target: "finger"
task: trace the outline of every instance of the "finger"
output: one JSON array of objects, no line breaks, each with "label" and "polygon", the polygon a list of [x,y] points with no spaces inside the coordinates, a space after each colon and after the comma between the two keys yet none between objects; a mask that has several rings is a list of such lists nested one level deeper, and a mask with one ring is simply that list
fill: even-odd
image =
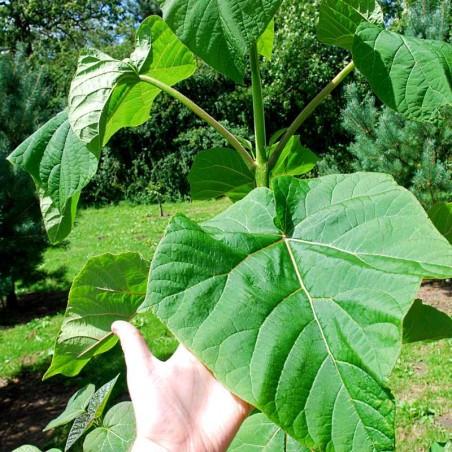
[{"label": "finger", "polygon": [[121,321],[117,321],[112,324],[112,332],[118,336],[124,353],[127,369],[129,375],[142,376],[147,375],[155,365],[156,360],[151,353],[143,337],[140,333],[134,326],[127,322]]}]

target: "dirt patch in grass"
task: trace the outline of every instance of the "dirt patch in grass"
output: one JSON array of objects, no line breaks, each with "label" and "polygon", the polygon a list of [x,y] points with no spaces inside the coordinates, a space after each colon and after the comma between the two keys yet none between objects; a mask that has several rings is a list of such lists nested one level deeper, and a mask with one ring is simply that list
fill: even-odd
[{"label": "dirt patch in grass", "polygon": [[67,381],[57,379],[42,383],[40,372],[26,372],[6,383],[0,388],[0,451],[9,452],[15,448],[26,443],[35,445],[41,448],[47,447],[53,432],[41,432],[47,423],[58,415],[64,408],[70,395],[75,392],[77,388],[69,386]]},{"label": "dirt patch in grass", "polygon": [[452,281],[433,281],[424,283],[421,288],[418,294],[418,298],[422,299],[426,303],[447,313],[452,316]]}]

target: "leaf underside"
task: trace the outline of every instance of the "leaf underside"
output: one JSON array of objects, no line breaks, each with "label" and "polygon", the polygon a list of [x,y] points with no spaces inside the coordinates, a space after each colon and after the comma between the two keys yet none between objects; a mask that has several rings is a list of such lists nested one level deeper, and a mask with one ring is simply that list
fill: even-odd
[{"label": "leaf underside", "polygon": [[414,299],[422,277],[444,278],[452,275],[452,254],[450,245],[434,228],[414,196],[385,175],[359,173],[301,181],[288,177],[276,178],[273,190],[257,189],[225,212],[201,226],[180,215],[172,220],[153,260],[144,310],[151,308],[179,339],[201,359],[227,387],[261,411],[294,438],[308,447],[349,451],[392,450],[394,446],[394,403],[385,383],[400,353],[403,320]]},{"label": "leaf underside", "polygon": [[71,86],[69,96],[69,115],[72,127],[81,140],[99,151],[120,128],[139,126],[149,119],[152,105],[160,90],[153,85],[140,81],[139,74],[153,77],[169,85],[173,85],[191,76],[196,71],[196,63],[193,55],[177,38],[164,21],[159,16],[150,16],[141,25],[137,33],[136,49],[129,59],[120,61],[92,48],[81,55],[77,71]]},{"label": "leaf underside", "polygon": [[41,209],[46,229],[50,240],[54,243],[61,241],[68,235],[72,228],[81,191],[86,186],[97,171],[98,161],[98,156],[90,151],[73,132],[69,124],[67,112],[63,111],[50,120],[20,145],[8,158],[12,163],[30,174],[34,181],[41,199]]},{"label": "leaf underside", "polygon": [[149,263],[136,253],[126,253],[118,255],[105,254],[91,259],[75,279],[70,291],[68,305],[63,324],[56,341],[52,363],[43,378],[48,378],[57,374],[62,374],[68,376],[75,376],[94,356],[104,353],[112,348],[117,342],[117,337],[111,333],[111,324],[117,320],[131,320],[144,300],[148,275]]},{"label": "leaf underside", "polygon": [[257,413],[248,417],[242,425],[229,448],[227,452],[260,452],[264,451],[279,452],[309,452],[309,450],[297,442],[289,436],[279,427],[272,422],[261,413]]},{"label": "leaf underside", "polygon": [[376,95],[387,105],[402,114],[408,119],[434,122],[440,117],[442,108],[452,107],[452,45],[444,42],[420,39],[401,35],[371,24],[363,24],[358,28],[353,45],[353,59],[357,67],[367,79]]},{"label": "leaf underside", "polygon": [[197,55],[215,69],[239,83],[243,81],[246,65],[246,57],[250,48],[264,32],[281,4],[282,0],[223,0],[219,1],[203,0],[167,0],[162,7],[165,21],[182,41]]}]

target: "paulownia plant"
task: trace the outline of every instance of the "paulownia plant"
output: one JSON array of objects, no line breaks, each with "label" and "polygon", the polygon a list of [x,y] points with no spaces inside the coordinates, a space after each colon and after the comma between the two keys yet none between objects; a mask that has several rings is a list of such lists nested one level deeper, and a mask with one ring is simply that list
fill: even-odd
[{"label": "paulownia plant", "polygon": [[[74,282],[63,326],[57,339],[52,364],[46,375],[76,375],[91,358],[111,348],[117,340],[109,333],[113,319],[132,319],[137,312],[155,314],[230,390],[257,408],[231,446],[231,450],[269,450],[394,451],[394,400],[387,383],[404,342],[452,337],[452,321],[447,315],[414,300],[423,278],[452,278],[452,247],[433,225],[414,196],[383,174],[360,173],[309,179],[299,179],[313,168],[317,159],[296,134],[303,122],[356,67],[367,79],[380,100],[410,119],[435,122],[452,103],[452,45],[407,37],[385,29],[382,12],[375,0],[322,0],[318,30],[319,40],[351,51],[352,59],[285,130],[267,140],[259,63],[262,57],[271,57],[274,32],[273,17],[282,0],[167,0],[163,6],[164,18],[148,17],[137,31],[136,50],[122,62],[96,50],[83,52],[70,90],[68,110],[51,120],[14,151],[9,160],[31,173],[41,194],[44,218],[52,241],[62,240],[72,228],[80,192],[94,174],[102,148],[120,128],[137,126],[149,119],[154,99],[162,92],[180,101],[224,137],[229,147],[201,151],[195,160],[189,179],[195,200],[227,196],[236,204],[214,219],[199,225],[180,214],[172,219],[154,257],[147,281],[148,265],[137,255],[103,256],[91,260]],[[172,86],[196,72],[196,56],[237,83],[244,83],[250,70],[256,140],[251,144],[235,135]]]}]

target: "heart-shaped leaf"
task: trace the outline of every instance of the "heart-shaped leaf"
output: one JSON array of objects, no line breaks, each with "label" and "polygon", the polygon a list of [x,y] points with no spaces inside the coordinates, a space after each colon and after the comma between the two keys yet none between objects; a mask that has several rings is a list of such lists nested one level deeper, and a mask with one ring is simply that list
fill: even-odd
[{"label": "heart-shaped leaf", "polygon": [[226,148],[216,148],[208,151],[202,151],[196,155],[193,165],[188,178],[191,189],[191,195],[193,199],[201,200],[217,198],[223,196],[227,196],[235,201],[241,199],[255,187],[255,182],[253,174],[236,151]]},{"label": "heart-shaped leaf", "polygon": [[144,21],[137,32],[137,42],[136,49],[129,59],[118,61],[103,53],[96,50],[87,50],[80,58],[78,68],[69,92],[69,116],[73,129],[83,142],[88,143],[92,148],[100,150],[119,129],[126,127],[136,127],[149,119],[151,109],[154,100],[160,92],[158,88],[140,80],[139,75],[151,76],[169,85],[173,85],[191,76],[196,71],[196,63],[192,54],[178,39],[162,19],[156,16],[151,16]]},{"label": "heart-shaped leaf", "polygon": [[95,391],[95,387],[93,384],[89,384],[84,387],[71,396],[64,411],[56,418],[50,422],[48,424],[43,431],[53,429],[66,424],[72,421],[79,416],[84,413],[87,407],[89,402]]},{"label": "heart-shaped leaf", "polygon": [[135,421],[133,407],[131,402],[121,402],[110,409],[105,416],[100,427],[96,428],[87,435],[83,444],[83,450],[86,452],[125,452],[129,451],[135,438]]},{"label": "heart-shaped leaf", "polygon": [[118,379],[119,375],[105,384],[95,392],[89,401],[86,411],[75,419],[67,438],[65,446],[65,451],[69,450],[83,435],[86,432],[92,427],[96,420],[102,416],[113,389]]},{"label": "heart-shaped leaf", "polygon": [[46,229],[50,240],[54,243],[61,241],[68,235],[72,228],[74,221],[79,197],[82,190],[89,182],[96,172],[98,164],[98,155],[91,152],[73,132],[70,126],[66,112],[62,112],[49,121],[20,145],[8,158],[10,162],[29,173],[32,177],[37,187],[41,200],[41,209]]},{"label": "heart-shaped leaf", "polygon": [[374,0],[322,0],[320,8],[319,20],[317,28],[317,35],[319,40],[327,44],[335,45],[351,51],[355,33],[359,25],[363,22],[369,22],[383,24],[383,12],[379,4]]},{"label": "heart-shaped leaf", "polygon": [[57,374],[76,376],[92,357],[104,353],[112,348],[117,342],[117,337],[111,333],[111,324],[117,320],[132,320],[144,299],[148,275],[149,263],[136,253],[126,253],[118,255],[106,254],[90,259],[79,275],[75,278],[70,291],[68,305],[63,324],[56,341],[52,363],[43,378],[48,378]]},{"label": "heart-shaped leaf", "polygon": [[310,150],[301,144],[299,136],[293,136],[289,141],[283,150],[271,172],[271,177],[286,176],[298,176],[307,173],[313,169],[319,158]]},{"label": "heart-shaped leaf", "polygon": [[360,72],[366,77],[375,93],[386,105],[399,112],[409,119],[424,121],[435,121],[440,114],[442,108],[452,105],[452,45],[444,42],[407,37],[394,32],[387,31],[375,25],[363,23],[358,27],[353,44],[353,60]]},{"label": "heart-shaped leaf", "polygon": [[448,338],[452,338],[452,318],[447,314],[431,306],[423,304],[421,300],[416,300],[404,320],[403,327],[403,341],[407,343],[430,340],[438,340]]},{"label": "heart-shaped leaf", "polygon": [[443,235],[448,239],[449,243],[452,243],[452,202],[448,203],[444,202],[435,205],[430,209],[428,213],[431,220],[435,226],[439,231]]},{"label": "heart-shaped leaf", "polygon": [[282,429],[272,422],[262,413],[250,415],[244,422],[229,448],[227,452],[261,452],[265,451],[278,452],[308,452],[310,451],[285,433]]},{"label": "heart-shaped leaf", "polygon": [[244,77],[246,65],[246,58],[250,48],[264,32],[283,0],[223,0],[219,1],[203,0],[190,1],[184,0],[167,0],[163,6],[164,19],[182,41],[197,55],[215,69],[237,82],[242,82]]},{"label": "heart-shaped leaf", "polygon": [[153,260],[144,310],[150,308],[172,330],[176,337],[198,356],[228,388],[261,411],[293,437],[307,446],[322,450],[373,451],[394,450],[394,404],[385,384],[400,353],[403,320],[410,308],[423,277],[443,278],[452,276],[452,248],[433,226],[413,195],[396,184],[389,175],[359,173],[303,180],[285,177],[275,179],[273,190],[259,188],[211,221],[200,226],[180,214],[172,220]]}]

